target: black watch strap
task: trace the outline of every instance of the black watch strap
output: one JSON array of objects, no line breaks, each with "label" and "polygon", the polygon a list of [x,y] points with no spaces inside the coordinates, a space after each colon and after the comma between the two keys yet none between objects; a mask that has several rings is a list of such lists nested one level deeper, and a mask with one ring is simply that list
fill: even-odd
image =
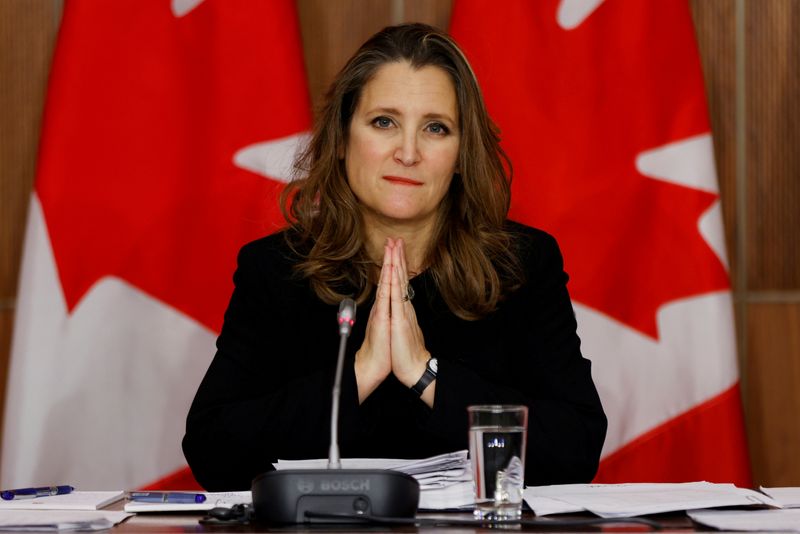
[{"label": "black watch strap", "polygon": [[425,371],[416,384],[413,385],[410,389],[420,396],[422,395],[424,391],[431,382],[436,379],[438,371],[438,360],[435,358],[430,358],[427,363]]}]

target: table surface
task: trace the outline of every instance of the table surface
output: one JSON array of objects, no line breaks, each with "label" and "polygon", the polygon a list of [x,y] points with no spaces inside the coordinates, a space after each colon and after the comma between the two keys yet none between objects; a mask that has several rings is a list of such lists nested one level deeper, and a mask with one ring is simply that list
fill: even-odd
[{"label": "table surface", "polygon": [[[408,532],[433,531],[466,534],[472,532],[495,532],[499,529],[520,532],[643,532],[651,531],[647,526],[628,524],[606,524],[602,526],[577,526],[560,528],[546,525],[554,518],[537,518],[532,515],[526,515],[523,519],[535,521],[537,525],[499,527],[463,525],[427,526],[392,525],[356,525],[352,524],[332,525],[322,525],[310,524],[281,526],[252,524],[247,525],[231,524],[204,524],[198,523],[203,514],[165,513],[137,514],[114,528],[111,534],[168,532],[179,533],[184,532],[201,533],[208,532],[217,534],[251,532],[311,532],[315,533],[332,532]],[[661,523],[664,529],[659,532],[692,532],[704,530],[696,525],[683,513],[673,513],[649,517]],[[419,518],[428,519],[441,518],[471,519],[471,514],[457,513],[440,514],[420,514]],[[557,517],[557,519],[589,519],[595,517],[588,514],[571,514]]]}]

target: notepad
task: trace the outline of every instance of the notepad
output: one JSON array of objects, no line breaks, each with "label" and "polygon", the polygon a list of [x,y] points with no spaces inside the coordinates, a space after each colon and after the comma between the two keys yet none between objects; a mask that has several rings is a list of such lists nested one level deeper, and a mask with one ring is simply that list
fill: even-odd
[{"label": "notepad", "polygon": [[82,510],[87,511],[100,509],[123,498],[125,491],[75,491],[66,494],[47,496],[28,499],[0,500],[0,510]]},{"label": "notepad", "polygon": [[97,531],[108,530],[123,521],[132,514],[116,511],[43,510],[36,512],[28,510],[15,510],[3,509],[0,515],[0,532],[9,531],[13,532],[30,531],[36,532],[79,531]]}]

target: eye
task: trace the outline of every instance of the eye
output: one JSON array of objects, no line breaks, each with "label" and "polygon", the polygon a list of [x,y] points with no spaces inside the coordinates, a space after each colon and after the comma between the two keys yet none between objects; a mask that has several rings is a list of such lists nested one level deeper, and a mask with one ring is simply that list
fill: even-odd
[{"label": "eye", "polygon": [[388,128],[392,126],[392,120],[385,116],[379,116],[372,120],[372,124],[377,127],[384,129]]},{"label": "eye", "polygon": [[449,130],[444,124],[437,122],[428,125],[427,128],[428,131],[434,134],[441,135],[445,135],[449,133]]}]

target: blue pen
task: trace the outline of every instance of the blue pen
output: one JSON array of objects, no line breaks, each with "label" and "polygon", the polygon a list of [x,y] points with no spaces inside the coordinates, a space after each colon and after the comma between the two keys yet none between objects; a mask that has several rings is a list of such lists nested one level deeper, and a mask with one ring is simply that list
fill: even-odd
[{"label": "blue pen", "polygon": [[203,494],[179,492],[130,492],[130,500],[135,502],[154,503],[196,504],[204,503],[207,497]]},{"label": "blue pen", "polygon": [[71,486],[65,485],[53,486],[4,490],[0,492],[0,497],[4,500],[27,499],[57,495],[61,495],[70,493],[75,489]]}]

